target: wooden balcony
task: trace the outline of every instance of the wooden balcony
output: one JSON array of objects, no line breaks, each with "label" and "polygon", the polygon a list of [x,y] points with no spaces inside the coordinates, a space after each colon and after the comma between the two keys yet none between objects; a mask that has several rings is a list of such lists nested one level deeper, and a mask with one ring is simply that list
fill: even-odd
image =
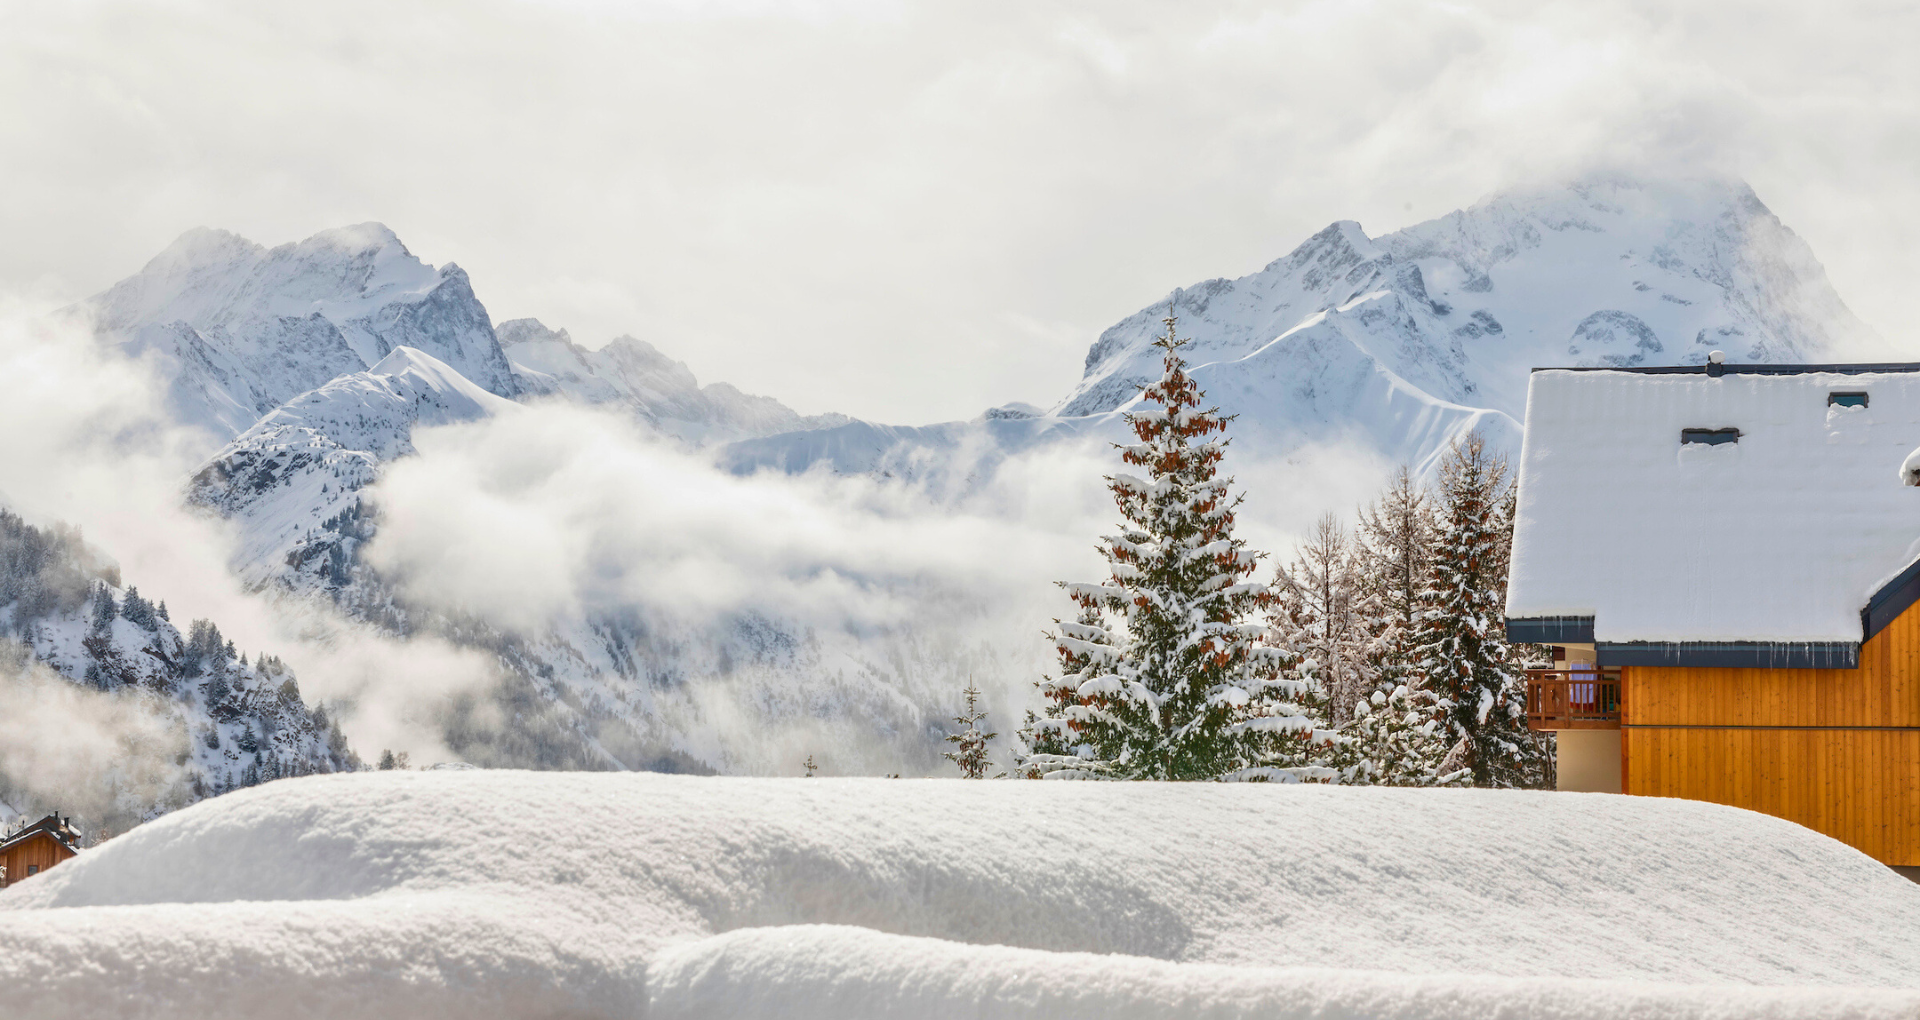
[{"label": "wooden balcony", "polygon": [[1618,670],[1589,668],[1584,670],[1528,670],[1527,714],[1529,729],[1544,731],[1575,729],[1620,729],[1621,682]]}]

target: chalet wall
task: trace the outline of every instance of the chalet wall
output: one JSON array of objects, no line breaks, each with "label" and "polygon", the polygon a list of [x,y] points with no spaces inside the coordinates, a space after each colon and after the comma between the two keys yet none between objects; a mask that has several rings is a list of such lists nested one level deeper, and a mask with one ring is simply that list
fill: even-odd
[{"label": "chalet wall", "polygon": [[44,872],[60,861],[72,856],[63,849],[51,837],[39,837],[27,840],[0,854],[0,865],[5,867],[6,884],[10,885],[27,878],[29,866],[37,866],[40,872]]},{"label": "chalet wall", "polygon": [[1634,666],[1624,669],[1622,719],[1627,793],[1705,800],[1777,815],[1839,839],[1886,863],[1907,866],[1920,865],[1920,606],[1902,615],[1862,647],[1859,670],[1708,669]]}]

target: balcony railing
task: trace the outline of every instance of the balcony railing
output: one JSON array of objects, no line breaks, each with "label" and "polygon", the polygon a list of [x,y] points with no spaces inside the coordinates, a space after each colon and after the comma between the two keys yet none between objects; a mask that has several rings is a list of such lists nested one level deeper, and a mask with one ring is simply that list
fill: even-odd
[{"label": "balcony railing", "polygon": [[1620,725],[1621,685],[1618,671],[1593,667],[1585,669],[1555,670],[1527,670],[1528,686],[1527,712],[1529,728],[1535,730],[1595,729],[1618,729]]}]

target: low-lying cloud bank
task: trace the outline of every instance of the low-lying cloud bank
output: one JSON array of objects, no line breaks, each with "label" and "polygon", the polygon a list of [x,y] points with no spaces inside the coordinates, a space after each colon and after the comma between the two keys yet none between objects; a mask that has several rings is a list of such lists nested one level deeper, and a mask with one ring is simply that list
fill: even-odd
[{"label": "low-lying cloud bank", "polygon": [[[1118,521],[1101,477],[1121,465],[1102,439],[1063,441],[1001,459],[996,451],[961,449],[939,468],[940,485],[813,472],[734,475],[612,413],[549,402],[512,416],[416,432],[418,455],[391,463],[371,493],[382,523],[365,556],[410,604],[486,624],[536,643],[607,626],[648,637],[657,681],[650,710],[679,734],[677,748],[728,771],[791,772],[811,753],[827,771],[920,772],[939,767],[940,739],[968,681],[985,691],[990,724],[1009,741],[1053,655],[1041,633],[1070,607],[1053,582],[1103,576],[1095,541]],[[1326,506],[1356,503],[1372,494],[1387,468],[1352,447],[1326,446],[1236,465],[1248,491],[1242,526],[1257,545],[1284,552]],[[778,661],[744,662],[782,642],[802,649]],[[742,631],[774,635],[758,644]],[[970,479],[955,496],[952,478]]]},{"label": "low-lying cloud bank", "polygon": [[0,639],[0,826],[10,824],[21,817],[30,822],[49,810],[77,816],[116,831],[136,823],[153,807],[178,807],[189,800],[185,764],[188,736],[185,725],[153,697],[133,688],[107,693],[73,683],[28,658],[25,646]]}]

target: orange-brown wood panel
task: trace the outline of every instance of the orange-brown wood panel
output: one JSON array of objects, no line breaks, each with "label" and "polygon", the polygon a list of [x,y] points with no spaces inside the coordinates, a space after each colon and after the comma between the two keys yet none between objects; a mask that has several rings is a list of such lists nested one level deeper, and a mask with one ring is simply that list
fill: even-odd
[{"label": "orange-brown wood panel", "polygon": [[4,867],[7,885],[29,878],[29,868],[37,868],[39,872],[44,872],[61,861],[71,856],[52,839],[47,836],[28,840],[9,849],[0,862]]},{"label": "orange-brown wood panel", "polygon": [[1860,667],[1854,670],[1626,668],[1622,675],[1623,789],[1628,793],[1701,799],[1775,814],[1836,837],[1889,864],[1920,865],[1920,606],[1907,612],[1861,648]]},{"label": "orange-brown wood panel", "polygon": [[1646,727],[1623,730],[1633,770],[1627,793],[1703,800],[1773,814],[1830,835],[1888,864],[1920,867],[1920,731],[1883,729],[1796,729]]},{"label": "orange-brown wood panel", "polygon": [[1630,725],[1805,726],[1875,726],[1920,727],[1920,612],[1909,610],[1862,648],[1860,669],[1847,670],[1632,667],[1624,671],[1623,722]]}]

